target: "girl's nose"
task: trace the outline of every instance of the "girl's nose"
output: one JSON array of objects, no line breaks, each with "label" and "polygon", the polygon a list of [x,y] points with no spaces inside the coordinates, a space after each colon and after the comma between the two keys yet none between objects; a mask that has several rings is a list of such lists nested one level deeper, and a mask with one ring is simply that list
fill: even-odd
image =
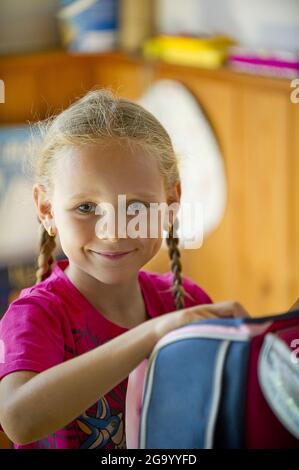
[{"label": "girl's nose", "polygon": [[112,241],[117,241],[121,238],[127,238],[126,219],[122,220],[123,219],[118,220],[117,213],[113,213],[109,212],[111,213],[106,213],[104,217],[100,217],[96,224],[95,229],[96,236],[101,239],[108,239]]}]

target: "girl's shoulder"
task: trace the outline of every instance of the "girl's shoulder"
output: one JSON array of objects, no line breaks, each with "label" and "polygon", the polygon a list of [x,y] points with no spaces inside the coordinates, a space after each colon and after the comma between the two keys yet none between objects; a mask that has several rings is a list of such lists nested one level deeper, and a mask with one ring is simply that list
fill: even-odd
[{"label": "girl's shoulder", "polygon": [[[188,307],[193,305],[213,303],[211,297],[207,294],[205,290],[190,277],[182,273],[182,285],[185,291],[185,306]],[[165,295],[172,296],[172,291],[173,273],[170,271],[164,273],[160,273],[155,271],[151,271],[141,270],[139,275],[149,284],[161,295]]]},{"label": "girl's shoulder", "polygon": [[29,287],[23,288],[19,293],[18,297],[11,301],[6,311],[0,321],[0,325],[10,320],[8,319],[18,319],[19,321],[27,319],[33,321],[35,316],[39,319],[45,319],[46,315],[48,317],[55,316],[56,320],[60,317],[60,313],[63,313],[63,305],[59,296],[56,284],[58,283],[51,276],[44,281]]},{"label": "girl's shoulder", "polygon": [[31,286],[23,288],[19,293],[18,297],[11,302],[7,311],[11,311],[20,307],[22,307],[22,311],[36,311],[37,309],[50,312],[58,316],[59,312],[65,312],[65,298],[69,298],[71,294],[70,282],[64,274],[64,270],[68,263],[68,259],[59,259],[53,265],[51,274],[45,279]]},{"label": "girl's shoulder", "polygon": [[7,374],[19,370],[29,370],[39,372],[59,363],[64,360],[65,328],[64,314],[57,297],[51,289],[49,285],[43,282],[32,287],[23,289],[20,293],[18,298],[12,301],[0,321],[0,379]]}]

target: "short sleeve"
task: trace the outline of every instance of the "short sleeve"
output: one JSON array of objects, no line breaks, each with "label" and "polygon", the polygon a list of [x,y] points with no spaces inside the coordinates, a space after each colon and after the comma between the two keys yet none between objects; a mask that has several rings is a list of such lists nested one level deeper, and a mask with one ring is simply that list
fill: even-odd
[{"label": "short sleeve", "polygon": [[[186,294],[186,307],[189,306],[207,304],[213,303],[212,299],[210,297],[205,291],[205,290],[192,280],[190,277],[183,275],[182,280],[182,284],[185,290]],[[188,300],[188,305],[187,303]]]},{"label": "short sleeve", "polygon": [[48,304],[46,307],[41,304],[36,296],[29,296],[24,298],[20,298],[14,301],[9,307],[0,322],[0,380],[6,375],[14,371],[25,370],[40,372],[60,363],[64,361],[64,338],[62,324],[60,317],[54,306],[52,309]]}]

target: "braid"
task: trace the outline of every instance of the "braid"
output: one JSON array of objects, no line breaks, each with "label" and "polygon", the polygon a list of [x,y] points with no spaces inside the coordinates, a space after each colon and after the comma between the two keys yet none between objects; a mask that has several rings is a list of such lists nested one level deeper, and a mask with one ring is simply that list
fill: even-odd
[{"label": "braid", "polygon": [[38,218],[40,225],[40,251],[37,259],[36,280],[36,284],[42,281],[48,277],[51,273],[51,266],[54,261],[54,256],[52,254],[56,246],[55,237],[49,235],[47,231]]},{"label": "braid", "polygon": [[165,239],[168,246],[168,251],[171,262],[171,270],[174,274],[172,290],[174,297],[176,308],[178,310],[184,308],[184,300],[185,292],[184,288],[182,284],[182,278],[181,274],[182,270],[182,265],[180,259],[180,252],[178,246],[179,242],[179,238],[175,238],[173,235],[173,225],[171,225],[169,229],[169,236]]}]

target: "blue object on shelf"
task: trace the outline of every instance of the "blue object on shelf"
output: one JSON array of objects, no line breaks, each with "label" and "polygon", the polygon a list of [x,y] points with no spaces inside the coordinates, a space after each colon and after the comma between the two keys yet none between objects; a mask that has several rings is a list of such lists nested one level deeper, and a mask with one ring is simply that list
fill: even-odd
[{"label": "blue object on shelf", "polygon": [[23,172],[24,154],[24,148],[29,141],[31,136],[30,131],[30,127],[26,125],[21,125],[19,126],[0,126],[0,201],[3,201],[5,193],[7,192],[10,182],[16,174],[20,174]]},{"label": "blue object on shelf", "polygon": [[67,0],[63,0],[61,9],[58,14],[61,28],[62,40],[68,50],[76,52],[88,52],[105,51],[115,49],[117,40],[118,16],[118,0],[77,0],[73,1]]}]

